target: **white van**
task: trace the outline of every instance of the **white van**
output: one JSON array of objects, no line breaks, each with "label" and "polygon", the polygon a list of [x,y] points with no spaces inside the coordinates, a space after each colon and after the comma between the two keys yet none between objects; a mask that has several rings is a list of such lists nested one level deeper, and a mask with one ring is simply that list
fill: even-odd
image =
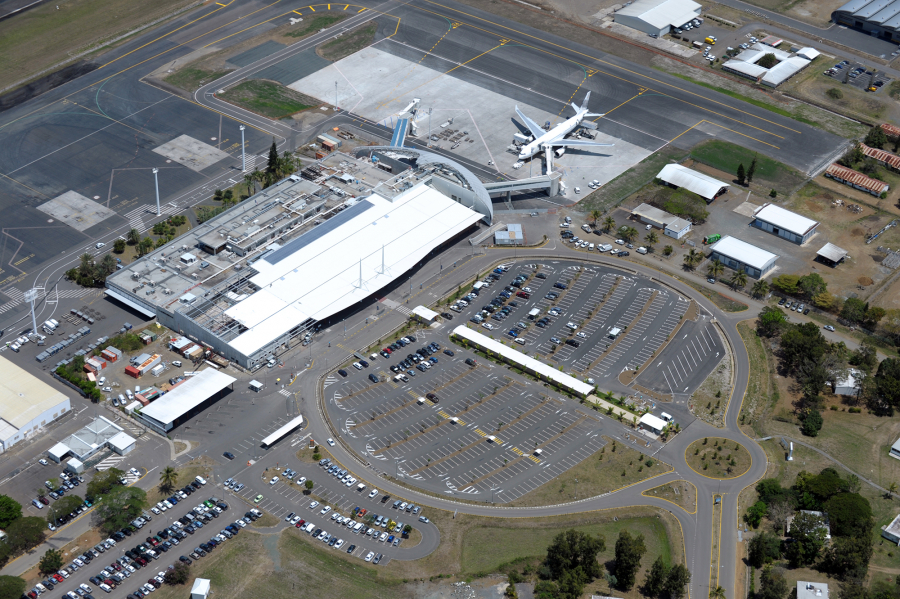
[{"label": "white van", "polygon": [[594,243],[590,243],[588,247],[588,248],[589,251],[593,251],[595,247],[595,245]]},{"label": "white van", "polygon": [[180,367],[182,366],[182,362],[179,360],[173,360],[172,363],[172,365],[176,367]]},{"label": "white van", "polygon": [[124,396],[122,394],[118,394],[118,399],[121,405],[123,406],[126,404],[126,400]]},{"label": "white van", "polygon": [[97,386],[101,387],[105,385],[107,379],[105,376],[101,376],[98,380],[97,382]]},{"label": "white van", "polygon": [[204,478],[199,475],[198,474],[195,478],[196,481],[202,485],[206,485],[208,483],[207,482]]},{"label": "white van", "polygon": [[130,389],[126,389],[126,393],[129,401],[133,400],[134,399],[134,395]]},{"label": "white van", "polygon": [[663,420],[667,422],[671,422],[674,418],[669,414],[665,412],[662,412],[660,416]]},{"label": "white van", "polygon": [[515,343],[522,345],[525,345],[526,343],[525,339],[520,337],[518,337],[515,339]]},{"label": "white van", "polygon": [[640,254],[647,254],[648,252],[649,251],[645,248],[647,247],[638,247],[636,251]]}]

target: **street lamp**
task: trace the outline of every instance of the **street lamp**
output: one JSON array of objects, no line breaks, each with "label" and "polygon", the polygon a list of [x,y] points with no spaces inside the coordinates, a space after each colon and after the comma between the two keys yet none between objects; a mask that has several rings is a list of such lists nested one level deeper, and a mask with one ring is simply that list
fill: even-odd
[{"label": "street lamp", "polygon": [[158,184],[158,173],[159,169],[154,167],[151,172],[154,174],[155,186],[156,197],[157,211],[157,216],[161,216],[160,200]]},{"label": "street lamp", "polygon": [[577,502],[577,486],[578,480],[579,479],[575,478],[575,499]]},{"label": "street lamp", "polygon": [[240,125],[239,129],[240,128],[242,140],[241,146],[242,150],[242,172],[246,172],[247,168],[246,167],[245,142],[245,135],[244,133],[245,129],[245,125]]}]

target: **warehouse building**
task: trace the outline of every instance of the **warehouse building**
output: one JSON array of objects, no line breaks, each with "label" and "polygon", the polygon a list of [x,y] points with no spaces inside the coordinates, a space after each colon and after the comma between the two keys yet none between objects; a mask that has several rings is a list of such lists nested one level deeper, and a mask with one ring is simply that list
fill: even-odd
[{"label": "warehouse building", "polygon": [[643,203],[631,211],[633,217],[637,218],[641,222],[662,229],[665,235],[676,239],[680,239],[686,235],[692,228],[692,224],[688,221],[647,204]]},{"label": "warehouse building", "polygon": [[767,202],[755,211],[751,225],[800,245],[809,240],[815,233],[819,223],[810,219]]},{"label": "warehouse building", "polygon": [[299,343],[324,322],[337,321],[444,247],[471,233],[479,221],[491,222],[493,208],[484,186],[464,167],[444,158],[421,152],[414,168],[396,159],[397,168],[384,169],[378,155],[357,159],[336,151],[324,160],[272,186],[110,276],[106,282],[108,296],[146,314],[206,349],[251,370],[260,367]]},{"label": "warehouse building", "polygon": [[711,251],[710,260],[718,260],[728,267],[734,270],[740,270],[754,278],[761,278],[774,267],[778,256],[751,244],[727,235],[710,247]]},{"label": "warehouse building", "polygon": [[668,164],[658,173],[657,178],[672,186],[686,189],[700,196],[709,203],[722,194],[727,193],[729,185],[703,173],[688,168],[678,164]]},{"label": "warehouse building", "polygon": [[679,28],[700,16],[702,6],[690,0],[636,0],[615,13],[614,18],[615,22],[649,34],[661,37],[675,28]]},{"label": "warehouse building", "polygon": [[826,168],[825,176],[872,195],[878,197],[889,190],[889,185],[884,182],[867,176],[852,169],[848,168],[834,162]]},{"label": "warehouse building", "polygon": [[0,357],[0,452],[4,452],[17,443],[30,439],[40,433],[42,429],[67,413],[71,410],[70,400],[67,395],[34,376],[4,357]]},{"label": "warehouse building", "polygon": [[840,25],[856,29],[889,41],[900,43],[900,0],[850,0],[832,13],[831,17],[832,21]]},{"label": "warehouse building", "polygon": [[231,392],[236,379],[214,368],[207,368],[184,381],[145,408],[135,412],[136,416],[160,434],[165,435],[180,424]]}]

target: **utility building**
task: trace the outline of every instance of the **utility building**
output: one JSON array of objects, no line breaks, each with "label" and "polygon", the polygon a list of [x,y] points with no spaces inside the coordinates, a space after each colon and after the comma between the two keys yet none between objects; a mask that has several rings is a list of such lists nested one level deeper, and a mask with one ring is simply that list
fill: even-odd
[{"label": "utility building", "polygon": [[665,235],[676,239],[680,239],[686,235],[692,228],[692,224],[688,221],[647,204],[643,203],[631,211],[632,216],[644,223],[662,229]]},{"label": "utility building", "polygon": [[674,28],[679,28],[701,15],[701,5],[689,0],[637,0],[615,13],[614,18],[616,22],[649,34],[655,35],[660,37],[668,33]]},{"label": "utility building", "polygon": [[801,245],[814,235],[819,223],[810,219],[767,202],[755,211],[755,219],[751,224],[756,227],[793,242]]},{"label": "utility building", "polygon": [[817,253],[817,259],[821,262],[833,267],[837,266],[840,263],[847,257],[847,251],[829,242],[824,245]]},{"label": "utility building", "polygon": [[778,256],[751,244],[730,236],[726,236],[711,246],[710,260],[718,260],[733,270],[741,270],[751,277],[760,278],[773,268]]}]

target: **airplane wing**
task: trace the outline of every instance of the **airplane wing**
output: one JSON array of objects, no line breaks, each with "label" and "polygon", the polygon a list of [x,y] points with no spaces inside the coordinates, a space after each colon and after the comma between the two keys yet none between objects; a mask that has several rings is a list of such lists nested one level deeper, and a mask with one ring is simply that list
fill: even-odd
[{"label": "airplane wing", "polygon": [[515,110],[518,115],[531,132],[536,139],[547,132],[543,129],[536,123],[520,111],[516,105]]},{"label": "airplane wing", "polygon": [[544,145],[551,146],[582,147],[606,147],[613,146],[616,144],[606,143],[599,143],[591,141],[581,140],[560,140],[556,141],[548,142]]}]

